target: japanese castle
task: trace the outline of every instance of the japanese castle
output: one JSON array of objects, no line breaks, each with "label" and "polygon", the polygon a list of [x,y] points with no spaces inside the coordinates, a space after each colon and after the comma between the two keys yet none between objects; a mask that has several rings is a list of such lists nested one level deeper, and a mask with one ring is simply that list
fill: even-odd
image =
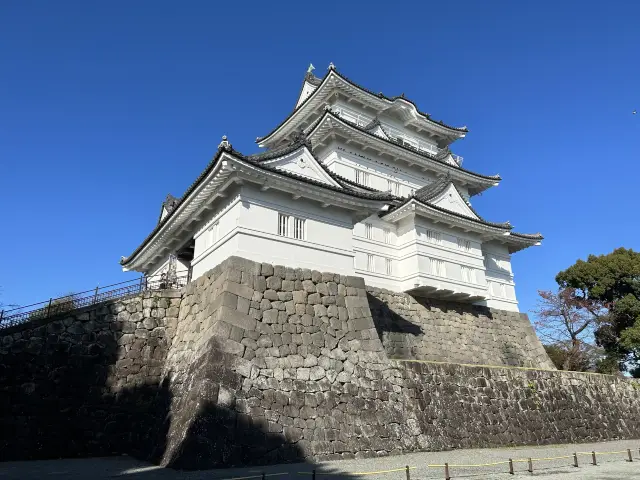
[{"label": "japanese castle", "polygon": [[149,276],[164,273],[187,274],[194,280],[233,254],[260,262],[364,277],[367,285],[421,296],[475,304],[511,311],[518,311],[510,254],[541,242],[542,235],[515,233],[510,224],[486,221],[471,206],[471,197],[499,184],[500,176],[480,174],[462,167],[462,158],[451,152],[451,144],[467,135],[466,127],[454,127],[435,120],[403,95],[391,98],[353,83],[331,64],[322,79],[308,69],[294,109],[277,127],[256,141],[265,151],[247,156],[235,150],[225,136],[209,164],[180,198],[168,195],[162,206],[158,224],[132,254],[121,259],[122,269],[139,271]]}]

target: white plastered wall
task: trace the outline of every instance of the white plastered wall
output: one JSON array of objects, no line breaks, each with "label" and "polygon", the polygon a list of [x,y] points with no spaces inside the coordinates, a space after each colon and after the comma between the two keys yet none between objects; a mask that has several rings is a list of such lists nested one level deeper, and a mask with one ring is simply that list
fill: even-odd
[{"label": "white plastered wall", "polygon": [[[237,196],[221,211],[215,212],[205,224],[196,237],[193,267],[193,279],[198,277],[231,255],[236,255],[256,261],[345,274],[353,274],[353,251],[352,222],[350,212],[333,206],[322,208],[319,203],[300,198],[294,201],[291,196],[273,190],[263,191],[251,186],[243,186]],[[218,240],[205,250],[203,234],[215,222],[219,223]],[[281,236],[278,232],[279,212],[289,217],[289,236]],[[293,218],[304,219],[304,239],[293,238]]]},{"label": "white plastered wall", "polygon": [[482,247],[486,272],[488,299],[485,304],[490,307],[506,310],[518,311],[518,305],[515,290],[515,284],[513,280],[513,275],[511,267],[511,256],[506,245],[494,241],[484,243]]}]

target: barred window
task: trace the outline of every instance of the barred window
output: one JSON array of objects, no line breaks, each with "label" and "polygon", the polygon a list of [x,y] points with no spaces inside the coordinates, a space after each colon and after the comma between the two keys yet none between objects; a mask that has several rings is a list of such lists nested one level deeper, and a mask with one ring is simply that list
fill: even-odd
[{"label": "barred window", "polygon": [[284,236],[288,236],[289,228],[289,217],[290,216],[279,213],[278,216],[278,235]]},{"label": "barred window", "polygon": [[391,180],[388,180],[388,192],[397,195],[399,195],[400,185],[399,183]]},{"label": "barred window", "polygon": [[300,218],[294,217],[294,238],[301,240],[304,240],[305,236],[304,228],[305,226],[305,220]]},{"label": "barred window", "polygon": [[392,259],[388,258],[385,259],[386,270],[386,274],[388,275],[392,275]]},{"label": "barred window", "polygon": [[355,169],[355,182],[359,184],[364,186],[368,186],[369,184],[369,173],[361,170]]},{"label": "barred window", "polygon": [[461,273],[462,281],[467,282],[467,283],[470,282],[470,271],[468,267],[464,266],[462,266],[461,269]]},{"label": "barred window", "polygon": [[431,230],[427,230],[426,233],[427,238],[429,242],[437,244],[442,244],[442,239],[441,234],[442,233]]},{"label": "barred window", "polygon": [[467,252],[469,252],[471,247],[471,242],[468,240],[458,237],[457,241],[458,247],[458,249]]},{"label": "barred window", "polygon": [[389,244],[391,243],[391,232],[390,228],[386,227],[384,229],[384,243]]},{"label": "barred window", "polygon": [[368,239],[372,239],[373,237],[373,233],[372,224],[370,223],[365,223],[365,237]]},{"label": "barred window", "polygon": [[371,272],[375,272],[375,259],[374,255],[370,254],[367,254],[367,271]]},{"label": "barred window", "polygon": [[437,259],[431,259],[431,273],[438,276],[445,277],[446,273],[445,262],[441,260]]}]

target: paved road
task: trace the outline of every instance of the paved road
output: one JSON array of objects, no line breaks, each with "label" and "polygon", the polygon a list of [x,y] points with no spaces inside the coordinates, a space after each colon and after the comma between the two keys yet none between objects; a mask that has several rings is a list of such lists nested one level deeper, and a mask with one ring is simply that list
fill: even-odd
[{"label": "paved road", "polygon": [[[314,468],[318,474],[318,480],[326,480],[339,477],[344,480],[355,479],[353,472],[366,472],[399,468],[409,465],[417,467],[410,470],[411,480],[432,479],[444,479],[444,468],[428,468],[428,464],[472,464],[504,461],[508,459],[555,457],[570,455],[574,452],[603,452],[632,450],[634,462],[628,462],[626,453],[597,456],[598,466],[591,465],[591,455],[579,456],[580,468],[572,467],[572,458],[547,461],[534,461],[534,474],[527,472],[527,462],[515,463],[516,475],[508,475],[507,464],[477,468],[452,467],[450,473],[452,478],[490,479],[539,478],[553,480],[591,479],[595,480],[640,479],[640,440],[587,444],[489,449],[478,449],[443,452],[429,452],[371,459],[325,462],[317,464],[293,464],[254,468],[214,470],[194,472],[174,471],[138,461],[126,456],[119,457],[0,463],[0,480],[35,479],[49,480],[66,479],[77,480],[82,479],[99,480],[117,478],[128,480],[172,479],[177,480],[214,480],[262,474],[287,473],[282,476],[268,476],[267,480],[311,480],[309,475],[302,475],[297,472],[309,472]],[[367,475],[366,480],[406,480],[404,471]]]}]

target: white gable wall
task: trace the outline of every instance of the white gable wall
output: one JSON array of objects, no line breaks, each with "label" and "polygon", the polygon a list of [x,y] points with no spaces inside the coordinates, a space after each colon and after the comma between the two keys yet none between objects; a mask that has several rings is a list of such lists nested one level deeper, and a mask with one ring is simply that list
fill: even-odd
[{"label": "white gable wall", "polygon": [[478,219],[478,217],[469,207],[454,186],[451,183],[448,188],[437,197],[430,200],[429,203],[441,207],[450,211],[464,215],[468,217]]},{"label": "white gable wall", "polygon": [[313,85],[309,82],[305,81],[301,92],[295,108],[299,108],[297,107],[302,103],[315,91],[317,87]]},{"label": "white gable wall", "polygon": [[264,164],[273,167],[327,184],[336,187],[341,188],[341,186],[321,167],[305,146],[296,151],[274,160],[264,162]]}]

